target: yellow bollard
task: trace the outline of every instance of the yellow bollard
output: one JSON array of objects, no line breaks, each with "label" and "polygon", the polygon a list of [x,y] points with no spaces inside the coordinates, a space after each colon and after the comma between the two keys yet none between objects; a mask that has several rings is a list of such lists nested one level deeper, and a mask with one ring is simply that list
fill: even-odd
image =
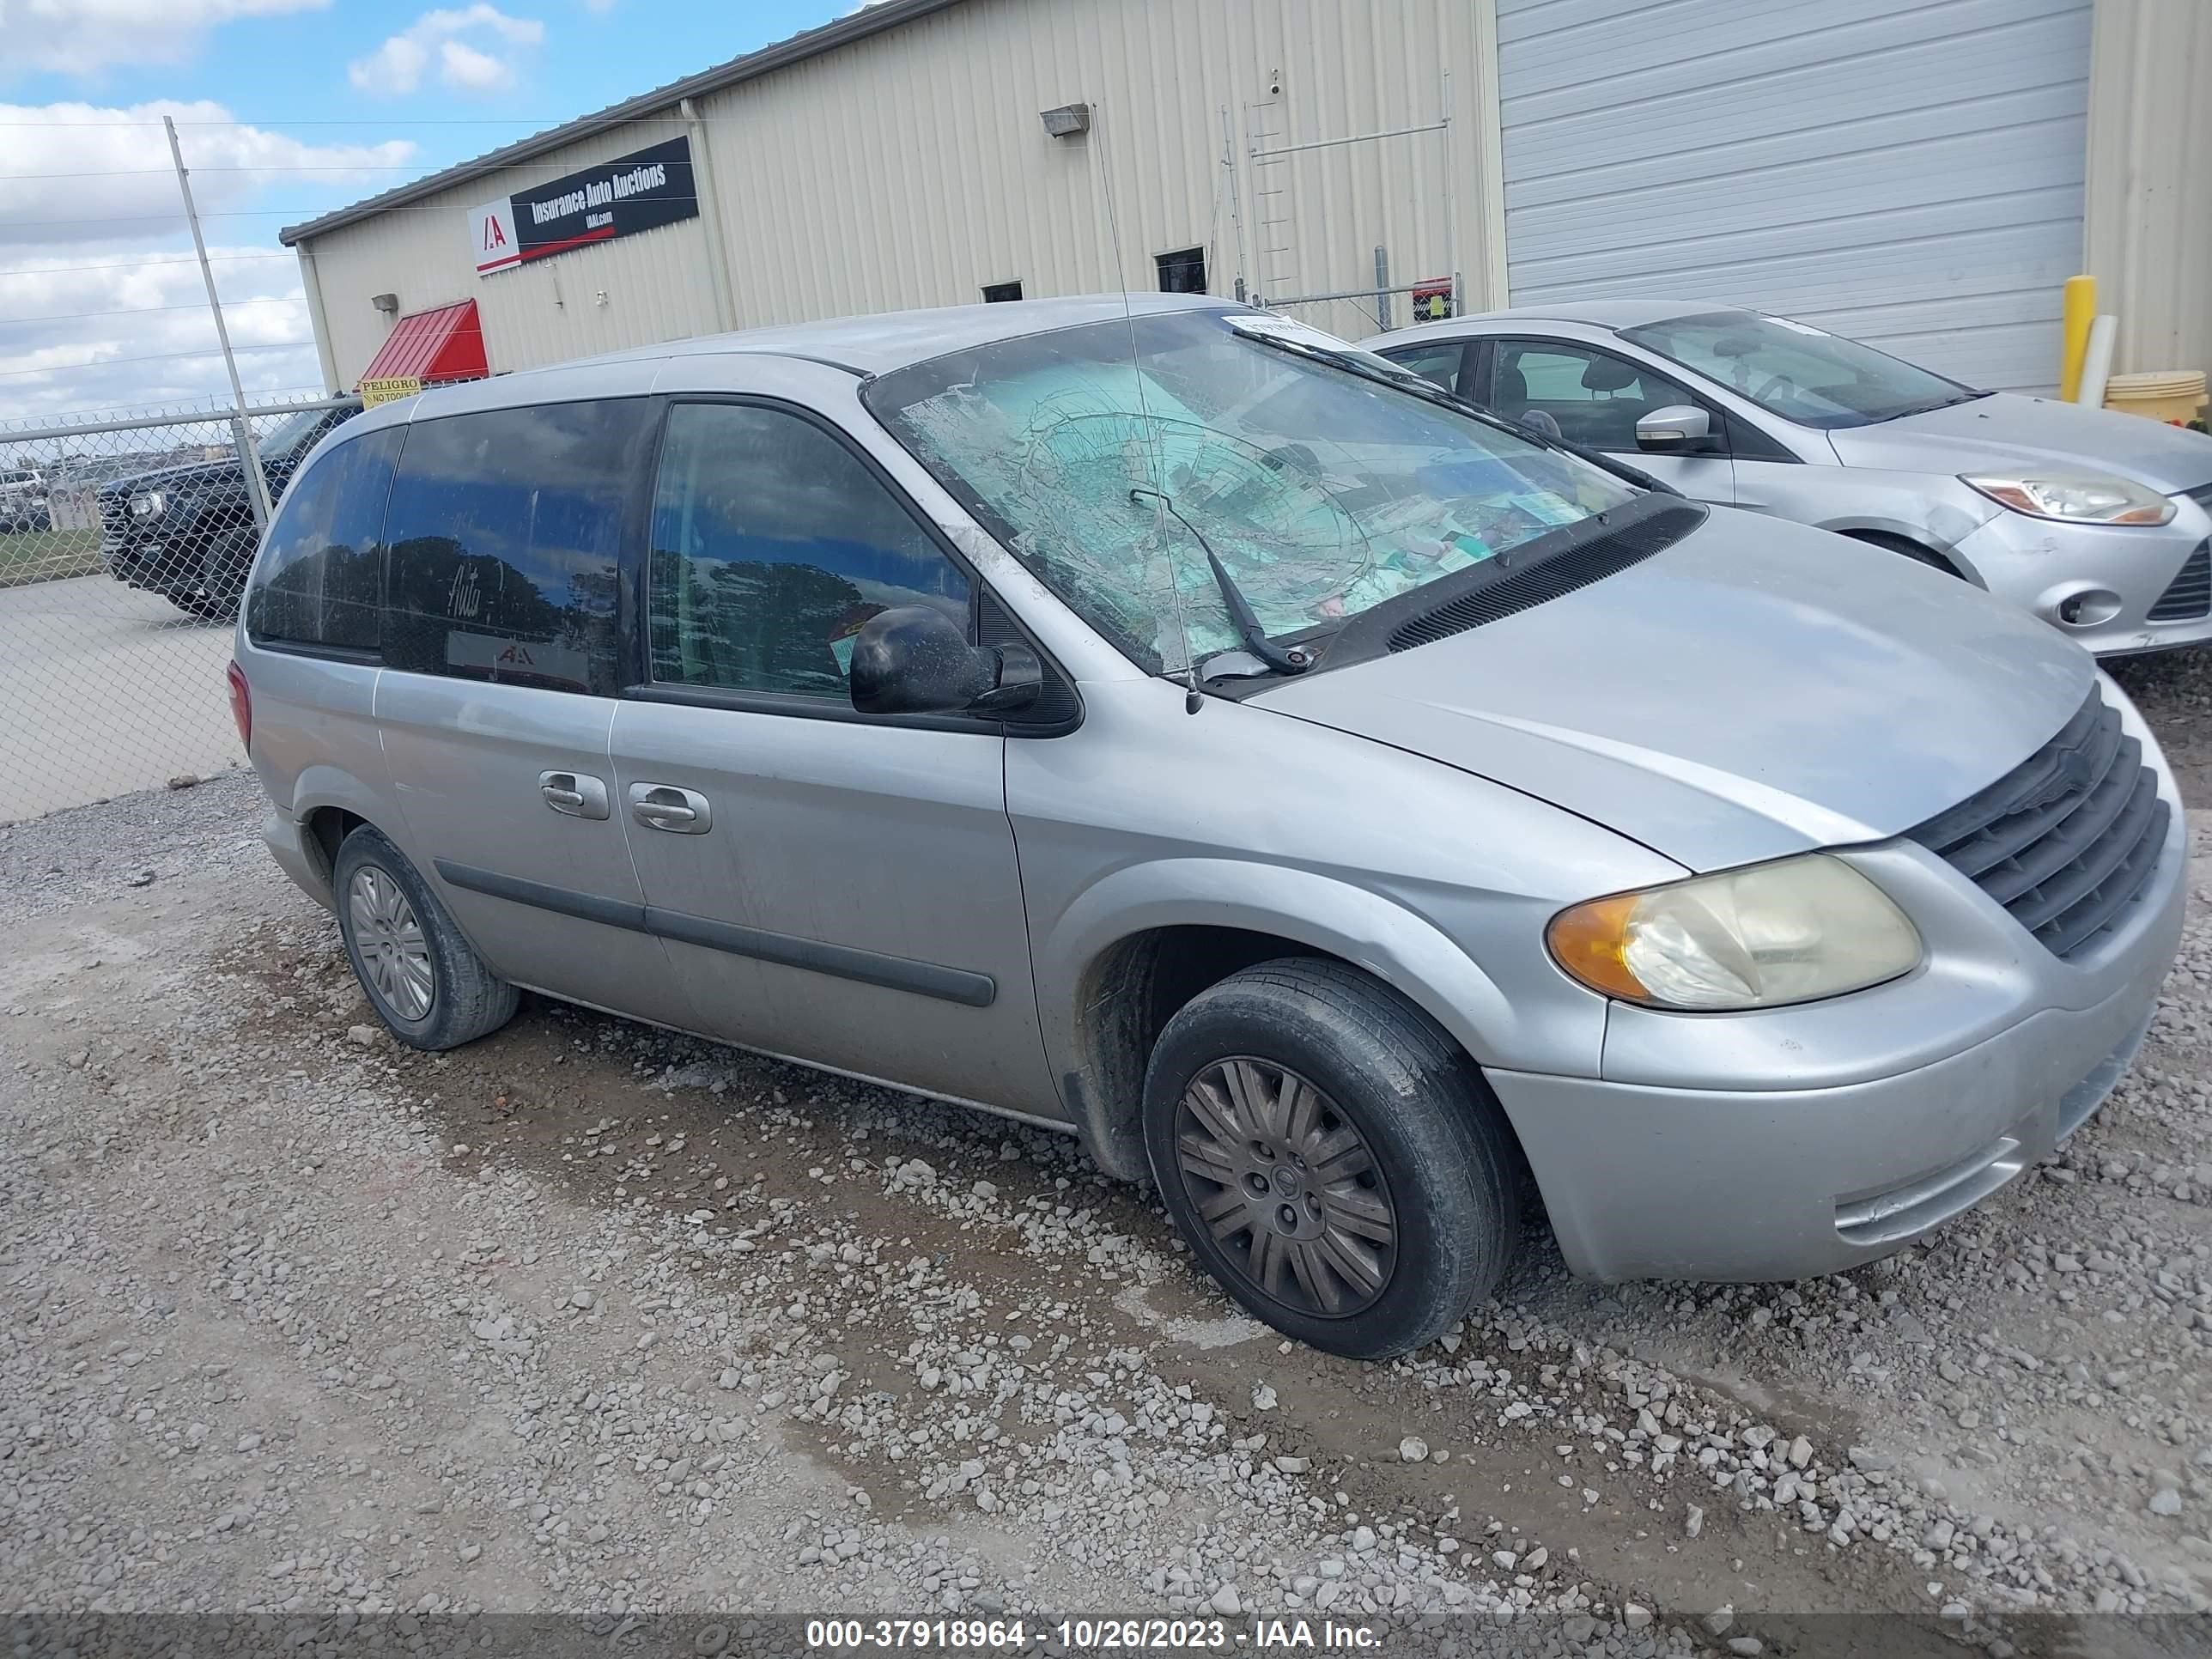
[{"label": "yellow bollard", "polygon": [[2096,280],[2093,276],[2080,275],[2069,278],[2063,285],[2063,310],[2062,360],[2058,396],[2062,401],[2073,402],[2078,392],[2090,331],[2096,312]]}]

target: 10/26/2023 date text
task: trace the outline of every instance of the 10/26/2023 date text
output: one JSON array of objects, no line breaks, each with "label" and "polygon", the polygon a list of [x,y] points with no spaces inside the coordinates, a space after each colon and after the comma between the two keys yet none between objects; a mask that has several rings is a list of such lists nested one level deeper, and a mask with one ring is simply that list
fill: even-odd
[{"label": "10/26/2023 date text", "polygon": [[1368,1626],[1297,1619],[1261,1619],[1237,1629],[1221,1619],[1184,1620],[1091,1618],[1048,1621],[941,1619],[810,1620],[805,1631],[808,1647],[834,1652],[893,1650],[1014,1652],[1049,1643],[1078,1651],[1163,1651],[1180,1650],[1369,1652],[1381,1645],[1379,1633]]}]

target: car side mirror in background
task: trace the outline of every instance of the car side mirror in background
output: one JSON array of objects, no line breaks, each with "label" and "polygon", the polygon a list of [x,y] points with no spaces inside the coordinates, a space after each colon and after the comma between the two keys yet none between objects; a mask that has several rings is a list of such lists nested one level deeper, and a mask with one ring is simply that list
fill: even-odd
[{"label": "car side mirror in background", "polygon": [[1026,646],[1013,644],[1000,648],[971,645],[957,623],[929,605],[910,605],[885,610],[870,619],[855,636],[848,677],[854,708],[863,714],[999,713],[1021,708],[1036,700],[1042,684],[1042,664]]},{"label": "car side mirror in background", "polygon": [[1711,420],[1707,410],[1687,405],[1669,405],[1644,414],[1637,420],[1635,431],[1639,450],[1668,453],[1694,453],[1707,447],[1711,440]]}]

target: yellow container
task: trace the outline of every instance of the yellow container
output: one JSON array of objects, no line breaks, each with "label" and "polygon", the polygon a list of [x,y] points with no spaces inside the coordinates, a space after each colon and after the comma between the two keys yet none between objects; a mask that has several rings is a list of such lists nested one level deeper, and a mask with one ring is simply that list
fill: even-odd
[{"label": "yellow container", "polygon": [[2165,371],[2111,376],[2107,383],[2105,406],[2111,410],[2171,422],[2186,422],[2195,418],[2207,404],[2207,379],[2203,371]]}]

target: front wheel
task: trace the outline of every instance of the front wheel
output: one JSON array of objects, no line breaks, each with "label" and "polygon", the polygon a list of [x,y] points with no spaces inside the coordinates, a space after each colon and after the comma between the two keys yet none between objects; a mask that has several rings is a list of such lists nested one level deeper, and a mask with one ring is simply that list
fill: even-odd
[{"label": "front wheel", "polygon": [[1170,1215],[1206,1269],[1254,1316],[1312,1346],[1352,1358],[1382,1358],[1433,1341],[1499,1282],[1519,1236],[1518,1159],[1504,1116],[1470,1061],[1426,1014],[1369,976],[1337,963],[1290,957],[1244,970],[1202,992],[1167,1023],[1148,1066],[1143,1119],[1149,1160]]},{"label": "front wheel", "polygon": [[203,556],[197,578],[170,595],[174,604],[191,616],[225,623],[237,618],[258,542],[257,532],[247,527],[223,535]]}]

